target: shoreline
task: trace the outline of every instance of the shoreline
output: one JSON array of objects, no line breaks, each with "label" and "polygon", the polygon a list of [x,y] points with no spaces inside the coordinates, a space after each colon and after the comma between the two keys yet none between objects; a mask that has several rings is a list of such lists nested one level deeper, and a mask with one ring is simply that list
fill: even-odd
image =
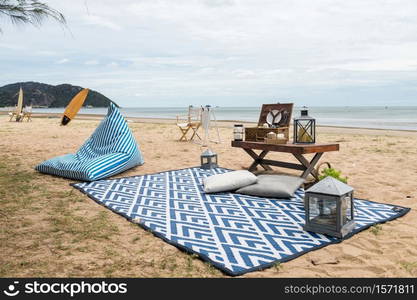
[{"label": "shoreline", "polygon": [[[412,133],[416,133],[417,135],[417,130],[405,129],[388,129],[382,128],[360,127],[348,126],[326,125],[317,125],[318,128],[338,129],[355,130],[360,130],[379,131],[377,132],[386,131],[391,132]],[[141,117],[125,117],[128,122],[138,123],[169,124],[176,124],[176,119],[170,118]],[[223,128],[229,128],[233,127],[231,123],[240,123],[244,125],[249,125],[254,126],[258,123],[255,122],[236,120],[217,120],[218,127]],[[77,115],[77,119],[84,120],[97,120],[106,115],[104,114],[85,114],[81,113]],[[62,114],[60,113],[32,113],[32,118],[61,118]],[[0,115],[6,115],[9,113],[6,111],[0,111]]]}]

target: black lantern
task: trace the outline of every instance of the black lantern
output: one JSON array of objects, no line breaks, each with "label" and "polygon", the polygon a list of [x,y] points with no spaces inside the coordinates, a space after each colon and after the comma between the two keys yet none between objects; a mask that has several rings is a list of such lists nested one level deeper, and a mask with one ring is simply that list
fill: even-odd
[{"label": "black lantern", "polygon": [[235,124],[234,127],[233,133],[234,141],[243,141],[244,135],[244,128],[242,124]]},{"label": "black lantern", "polygon": [[218,157],[216,153],[212,152],[210,149],[206,149],[201,155],[201,168],[204,169],[211,169],[216,168],[218,167],[217,160]]},{"label": "black lantern", "polygon": [[301,116],[294,118],[294,133],[293,137],[294,139],[294,143],[299,143],[304,144],[311,143],[315,143],[316,137],[315,138],[316,132],[316,120],[308,115],[308,110],[306,106],[301,109]]},{"label": "black lantern", "polygon": [[342,238],[352,231],[355,226],[354,217],[353,188],[332,177],[328,176],[310,188],[306,191],[304,200],[305,208],[305,223],[304,230],[309,231],[326,234],[340,238]]}]

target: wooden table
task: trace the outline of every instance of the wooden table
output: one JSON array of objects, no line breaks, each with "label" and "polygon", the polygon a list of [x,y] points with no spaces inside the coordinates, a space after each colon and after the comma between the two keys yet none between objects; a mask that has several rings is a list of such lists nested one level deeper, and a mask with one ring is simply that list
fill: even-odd
[{"label": "wooden table", "polygon": [[[293,144],[289,143],[285,144],[268,144],[260,142],[244,141],[232,141],[232,147],[242,148],[247,153],[255,160],[249,168],[249,171],[255,171],[258,165],[260,165],[266,170],[273,170],[270,166],[274,166],[299,170],[303,171],[300,177],[305,178],[310,174],[318,180],[318,172],[315,168],[316,165],[324,153],[324,152],[335,151],[339,151],[339,144]],[[265,159],[265,157],[270,151],[275,152],[291,153],[301,164],[298,164],[281,161]],[[315,153],[314,157],[309,161],[303,154],[311,154]],[[261,150],[260,154],[255,153],[253,150]]]}]

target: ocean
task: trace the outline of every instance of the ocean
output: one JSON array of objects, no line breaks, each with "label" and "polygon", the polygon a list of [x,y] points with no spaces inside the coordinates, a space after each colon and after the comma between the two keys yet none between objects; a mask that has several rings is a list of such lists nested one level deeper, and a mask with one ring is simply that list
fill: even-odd
[{"label": "ocean", "polygon": [[[405,107],[407,106],[392,106],[388,107],[380,106],[366,107],[368,106],[355,107],[309,107],[309,114],[316,119],[317,125],[348,127],[370,128],[383,129],[408,130],[413,130],[417,131],[417,106]],[[186,115],[187,108],[175,107],[162,108],[160,107],[139,107],[133,108],[127,107],[120,109],[126,117],[155,118],[162,118],[175,119],[177,115]],[[217,120],[223,120],[244,121],[257,122],[259,117],[260,107],[215,107],[214,111]],[[98,114],[102,115],[106,113],[107,108],[84,108],[79,112],[82,114]],[[65,108],[37,108],[32,112],[53,113],[62,113]],[[299,116],[300,107],[296,107],[293,112],[293,116]]]}]

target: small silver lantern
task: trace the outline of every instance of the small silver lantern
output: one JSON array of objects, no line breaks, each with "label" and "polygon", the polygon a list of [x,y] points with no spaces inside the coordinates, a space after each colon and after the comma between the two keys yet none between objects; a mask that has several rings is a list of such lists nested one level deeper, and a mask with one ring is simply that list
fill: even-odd
[{"label": "small silver lantern", "polygon": [[340,238],[342,238],[352,231],[355,226],[354,217],[353,188],[332,177],[328,176],[310,188],[306,191],[304,200],[305,208],[305,223],[304,230],[319,233],[326,234]]},{"label": "small silver lantern", "polygon": [[243,141],[244,135],[244,128],[242,124],[235,124],[234,127],[233,133],[234,137],[234,141]]},{"label": "small silver lantern", "polygon": [[308,108],[304,106],[301,110],[301,113],[299,117],[294,118],[294,132],[293,136],[295,144],[306,144],[315,143],[316,139],[316,120],[308,115]]},{"label": "small silver lantern", "polygon": [[209,149],[206,149],[201,155],[201,168],[204,169],[210,169],[217,168],[218,166],[218,158],[217,154]]}]

